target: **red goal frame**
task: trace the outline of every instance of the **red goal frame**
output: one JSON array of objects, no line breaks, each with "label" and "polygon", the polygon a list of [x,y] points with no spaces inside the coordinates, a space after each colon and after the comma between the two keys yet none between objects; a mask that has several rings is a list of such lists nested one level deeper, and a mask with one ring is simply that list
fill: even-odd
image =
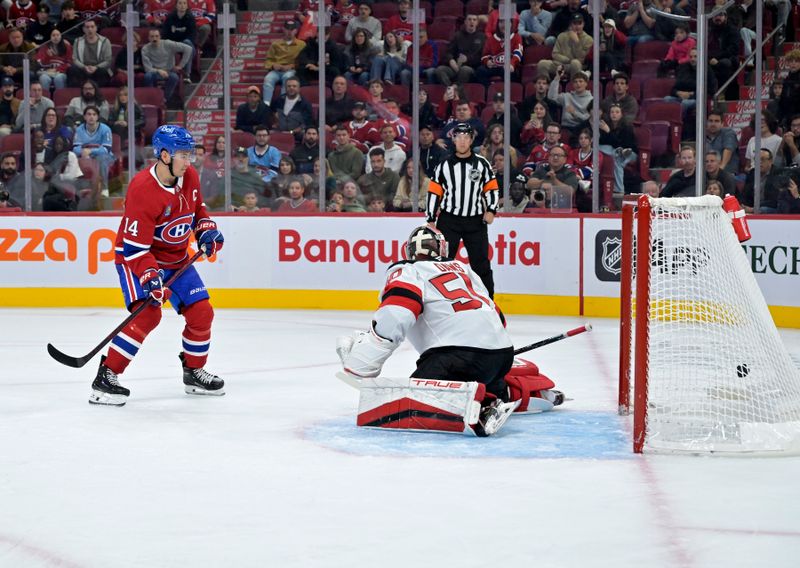
[{"label": "red goal frame", "polygon": [[[648,361],[649,281],[651,226],[650,222],[651,210],[649,197],[644,195],[631,195],[624,198],[622,210],[620,308],[620,342],[618,410],[620,414],[630,414],[631,396],[631,385],[633,381],[633,451],[641,454],[644,443],[647,412]],[[634,268],[637,276],[635,294],[636,299],[635,310],[632,301]],[[637,314],[634,328],[633,314]],[[648,221],[635,223],[636,219]],[[634,252],[634,239],[637,247]]]}]

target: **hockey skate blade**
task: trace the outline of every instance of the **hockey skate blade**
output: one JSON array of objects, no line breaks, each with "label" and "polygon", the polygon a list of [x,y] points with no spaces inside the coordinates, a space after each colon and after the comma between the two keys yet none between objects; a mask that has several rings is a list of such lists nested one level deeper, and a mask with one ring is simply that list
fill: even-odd
[{"label": "hockey skate blade", "polygon": [[205,389],[195,386],[189,385],[185,385],[185,393],[190,395],[211,396],[221,396],[225,395],[224,387],[216,390],[209,390]]},{"label": "hockey skate blade", "polygon": [[119,395],[111,394],[100,391],[93,390],[88,401],[91,404],[113,406],[125,406],[128,397],[124,395]]},{"label": "hockey skate blade", "polygon": [[343,371],[340,371],[335,374],[336,378],[337,378],[349,386],[358,390],[360,390],[361,384],[361,378],[351,374]]}]

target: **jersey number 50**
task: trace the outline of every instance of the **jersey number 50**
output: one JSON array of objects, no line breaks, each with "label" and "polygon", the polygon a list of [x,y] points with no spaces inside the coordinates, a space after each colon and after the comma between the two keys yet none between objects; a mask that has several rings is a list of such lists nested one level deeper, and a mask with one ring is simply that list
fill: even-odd
[{"label": "jersey number 50", "polygon": [[[447,272],[435,277],[430,280],[430,282],[442,296],[453,302],[451,306],[455,312],[479,309],[484,305],[491,307],[489,300],[476,292],[468,275],[460,273]],[[456,285],[452,286],[448,288],[446,284],[456,281]]]}]

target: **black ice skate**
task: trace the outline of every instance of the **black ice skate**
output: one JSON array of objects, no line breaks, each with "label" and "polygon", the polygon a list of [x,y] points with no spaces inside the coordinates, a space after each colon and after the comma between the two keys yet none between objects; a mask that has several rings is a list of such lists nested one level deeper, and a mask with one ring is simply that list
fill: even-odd
[{"label": "black ice skate", "polygon": [[225,394],[224,389],[224,381],[218,377],[208,372],[202,368],[196,369],[188,368],[185,363],[185,358],[183,353],[179,354],[183,367],[183,380],[185,387],[185,392],[188,394],[221,396]]},{"label": "black ice skate", "polygon": [[104,365],[106,357],[102,356],[97,375],[92,384],[92,393],[90,394],[89,403],[103,405],[124,406],[131,391],[119,384],[117,374]]}]

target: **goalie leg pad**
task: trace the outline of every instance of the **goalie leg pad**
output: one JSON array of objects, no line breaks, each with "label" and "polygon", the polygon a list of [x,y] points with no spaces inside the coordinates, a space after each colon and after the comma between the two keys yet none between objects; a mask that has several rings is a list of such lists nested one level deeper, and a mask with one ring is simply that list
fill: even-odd
[{"label": "goalie leg pad", "polygon": [[472,426],[478,423],[481,411],[481,403],[486,395],[485,385],[477,382],[469,382],[412,378],[397,379],[382,377],[362,379],[361,384],[357,426],[386,429],[447,432],[474,434]]},{"label": "goalie leg pad", "polygon": [[336,350],[346,372],[362,377],[378,377],[383,365],[397,347],[397,343],[381,337],[375,332],[371,325],[368,331],[356,331],[351,337],[345,336],[338,338]]}]

